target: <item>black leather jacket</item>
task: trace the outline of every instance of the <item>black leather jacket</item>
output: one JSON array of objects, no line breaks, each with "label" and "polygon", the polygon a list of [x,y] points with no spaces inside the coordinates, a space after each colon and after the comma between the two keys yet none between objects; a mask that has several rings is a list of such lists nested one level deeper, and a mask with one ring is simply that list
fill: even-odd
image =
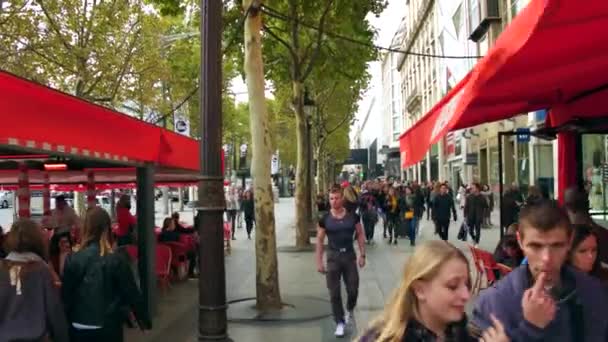
[{"label": "black leather jacket", "polygon": [[150,320],[144,306],[143,298],[137,286],[126,255],[119,251],[101,257],[99,244],[92,244],[75,253],[66,262],[64,272],[62,294],[69,323],[76,323],[94,326],[113,326],[120,327],[128,312],[133,311],[141,328],[150,328]]}]

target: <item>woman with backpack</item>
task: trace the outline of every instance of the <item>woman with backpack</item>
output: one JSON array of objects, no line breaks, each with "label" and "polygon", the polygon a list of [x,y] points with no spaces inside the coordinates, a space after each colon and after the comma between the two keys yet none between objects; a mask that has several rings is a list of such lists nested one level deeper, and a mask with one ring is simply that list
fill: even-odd
[{"label": "woman with backpack", "polygon": [[150,329],[150,320],[144,307],[143,298],[137,286],[128,261],[128,256],[113,250],[113,245],[111,229],[111,219],[106,211],[98,207],[90,209],[87,213],[83,230],[82,249],[72,255],[66,262],[64,270],[62,293],[70,329],[71,342],[123,341],[123,324],[127,318],[127,313],[133,311],[141,329]]}]

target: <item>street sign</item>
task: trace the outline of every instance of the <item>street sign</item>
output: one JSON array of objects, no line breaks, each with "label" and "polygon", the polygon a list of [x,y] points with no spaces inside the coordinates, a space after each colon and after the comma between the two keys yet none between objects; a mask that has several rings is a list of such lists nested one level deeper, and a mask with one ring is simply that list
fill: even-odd
[{"label": "street sign", "polygon": [[188,118],[184,115],[183,114],[175,113],[174,116],[174,131],[182,135],[189,136],[190,134],[190,126]]},{"label": "street sign", "polygon": [[277,153],[276,153],[272,155],[271,166],[271,175],[274,175],[279,173],[279,161],[278,150]]},{"label": "street sign", "polygon": [[518,128],[517,130],[516,128],[517,138],[517,142],[520,143],[526,143],[530,142],[530,136],[531,136],[529,128]]}]

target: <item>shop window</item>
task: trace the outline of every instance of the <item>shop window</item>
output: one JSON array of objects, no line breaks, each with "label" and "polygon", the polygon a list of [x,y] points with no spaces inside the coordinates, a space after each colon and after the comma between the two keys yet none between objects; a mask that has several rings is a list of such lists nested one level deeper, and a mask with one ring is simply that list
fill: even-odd
[{"label": "shop window", "polygon": [[555,182],[554,172],[553,146],[548,144],[534,145],[534,165],[535,183],[540,189],[543,194],[544,195],[549,198],[555,198],[554,180]]},{"label": "shop window", "polygon": [[583,172],[583,176],[587,190],[589,194],[589,202],[591,213],[603,216],[606,214],[606,204],[607,200],[606,191],[606,184],[603,179],[602,175],[602,171],[606,164],[606,160],[608,135],[590,134],[582,136]]},{"label": "shop window", "polygon": [[518,182],[521,188],[527,188],[530,184],[529,180],[530,178],[529,155],[529,143],[519,143],[517,146],[518,151],[517,155],[518,163],[518,167],[517,171],[518,175]]}]

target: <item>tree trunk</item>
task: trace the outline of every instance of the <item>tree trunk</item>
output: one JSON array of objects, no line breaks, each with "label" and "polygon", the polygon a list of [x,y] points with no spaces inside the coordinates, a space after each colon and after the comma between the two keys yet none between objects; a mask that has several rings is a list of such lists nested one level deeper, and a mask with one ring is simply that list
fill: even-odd
[{"label": "tree trunk", "polygon": [[[256,291],[257,309],[264,311],[281,309],[282,306],[279,285],[275,227],[274,205],[271,178],[271,163],[272,149],[268,115],[266,106],[263,64],[261,45],[261,38],[262,20],[259,9],[252,9],[245,22],[244,30],[245,44],[245,52],[244,67],[249,98],[250,120],[250,125],[252,140],[252,160],[251,165],[254,194],[256,226]],[[243,5],[245,10],[252,5],[253,0],[244,0]]]},{"label": "tree trunk", "polygon": [[304,87],[302,83],[295,81],[293,83],[293,101],[296,119],[297,158],[296,175],[295,203],[296,207],[296,247],[305,247],[310,244],[309,237],[309,231],[312,215],[310,203],[311,190],[309,186],[309,177],[310,175],[307,154],[307,149],[310,143],[308,139],[307,130],[306,114],[303,107],[304,93]]},{"label": "tree trunk", "polygon": [[327,185],[327,170],[326,166],[327,160],[326,162],[325,154],[323,150],[319,149],[317,153],[317,171],[318,179],[317,183],[318,183],[319,192],[324,193],[322,194],[327,194],[328,190]]}]

